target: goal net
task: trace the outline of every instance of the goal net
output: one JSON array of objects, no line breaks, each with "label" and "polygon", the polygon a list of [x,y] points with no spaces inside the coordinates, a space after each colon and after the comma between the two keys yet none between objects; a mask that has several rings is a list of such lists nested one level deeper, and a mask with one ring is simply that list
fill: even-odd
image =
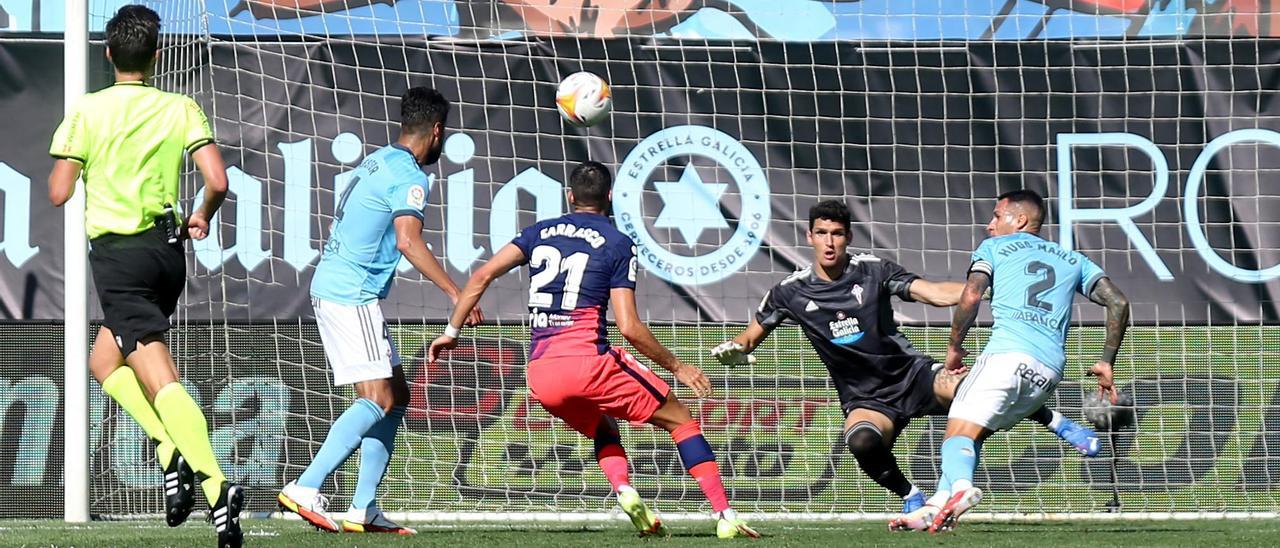
[{"label": "goal net", "polygon": [[[577,161],[596,159],[616,170],[613,219],[640,247],[640,314],[677,356],[709,374],[717,395],[700,401],[678,385],[715,449],[732,500],[739,511],[786,516],[878,516],[899,510],[901,502],[865,477],[840,441],[843,417],[825,369],[795,326],[780,327],[759,350],[755,365],[726,370],[709,358],[708,349],[742,330],[766,290],[812,258],[805,239],[808,208],[823,199],[843,199],[854,211],[851,250],[874,253],[933,280],[962,280],[999,193],[1026,186],[1047,195],[1052,213],[1043,235],[1090,255],[1133,300],[1133,324],[1116,365],[1118,384],[1137,400],[1137,427],[1104,436],[1102,455],[1087,460],[1038,425],[1025,423],[986,442],[976,482],[988,492],[982,510],[1000,515],[1057,514],[1211,515],[1277,511],[1280,479],[1280,330],[1276,328],[1280,222],[1275,94],[1279,49],[1268,39],[1222,36],[1211,23],[1168,37],[1129,16],[1067,7],[1107,2],[1010,2],[1006,13],[878,12],[857,2],[668,2],[663,9],[610,1],[584,8],[536,1],[194,0],[161,3],[167,41],[156,85],[194,95],[208,113],[227,164],[231,191],[212,238],[192,244],[191,279],[171,338],[185,381],[208,415],[215,448],[228,474],[249,487],[251,510],[270,511],[276,490],[303,470],[353,393],[333,386],[309,307],[308,286],[340,194],[364,156],[396,138],[400,94],[411,85],[431,85],[453,101],[443,158],[431,168],[425,238],[458,285],[522,226],[565,212],[562,183]],[[527,275],[516,271],[496,282],[481,303],[489,319],[440,365],[425,365],[422,350],[441,330],[450,301],[405,263],[383,308],[412,388],[412,400],[378,501],[385,510],[421,518],[602,515],[614,507],[589,443],[541,410],[524,385]],[[93,512],[116,515],[160,513],[159,472],[139,430],[103,399],[95,399]],[[645,425],[625,425],[623,434],[636,487],[664,513],[710,512],[667,435]],[[1101,309],[1079,298],[1067,347],[1067,373],[1050,405],[1076,421],[1093,381],[1082,372],[1102,351]],[[552,99],[558,80],[581,69],[599,74],[613,86],[614,111],[609,121],[584,131],[562,124]],[[944,417],[916,419],[897,439],[895,453],[908,477],[929,493],[936,482]],[[918,349],[943,357],[951,311],[895,301],[895,320]],[[336,511],[346,508],[355,483],[358,453],[324,485]],[[968,342],[975,352],[987,337],[983,327]],[[183,195],[195,196],[199,177],[189,177]]]}]

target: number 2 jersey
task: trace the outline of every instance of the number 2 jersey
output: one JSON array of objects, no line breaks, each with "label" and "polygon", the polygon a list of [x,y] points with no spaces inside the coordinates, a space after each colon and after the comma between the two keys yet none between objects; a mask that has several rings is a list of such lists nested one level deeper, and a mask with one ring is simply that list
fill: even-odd
[{"label": "number 2 jersey", "polygon": [[604,215],[580,212],[538,222],[526,228],[512,241],[525,255],[530,275],[529,301],[531,334],[530,360],[553,357],[602,355],[609,350],[606,327],[607,310],[611,288],[636,288],[635,244]]},{"label": "number 2 jersey", "polygon": [[1064,367],[1065,358],[1063,347],[1072,312],[1074,293],[1089,294],[1097,281],[1106,275],[1103,270],[1085,256],[1029,233],[1021,232],[987,239],[974,251],[969,272],[981,272],[990,276],[993,284],[991,305],[994,322],[990,339],[983,350],[984,354],[1019,352],[1029,355],[1061,374]]}]

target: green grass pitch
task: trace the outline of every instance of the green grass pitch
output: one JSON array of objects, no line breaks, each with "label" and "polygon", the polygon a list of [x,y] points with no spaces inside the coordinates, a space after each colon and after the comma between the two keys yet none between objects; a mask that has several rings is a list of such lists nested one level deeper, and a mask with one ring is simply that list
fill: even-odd
[{"label": "green grass pitch", "polygon": [[[1017,522],[1013,523],[968,522],[952,533],[937,536],[923,533],[889,533],[880,522],[809,522],[763,521],[754,523],[765,537],[757,541],[742,539],[723,541],[715,538],[713,522],[680,521],[671,525],[672,536],[666,538],[638,539],[627,523],[567,524],[543,525],[532,523],[476,525],[417,525],[419,535],[412,537],[320,533],[295,520],[244,519],[245,546],[328,547],[355,546],[445,546],[454,548],[468,546],[536,548],[581,546],[594,548],[632,546],[661,547],[727,545],[790,546],[1003,546],[1023,548],[1049,546],[1116,546],[1126,548],[1146,546],[1178,546],[1213,547],[1274,546],[1280,542],[1280,522],[1274,520]],[[76,525],[55,521],[0,521],[0,546],[62,546],[181,547],[214,545],[214,536],[209,526],[195,519],[181,527],[170,530],[159,520],[104,522]]]}]

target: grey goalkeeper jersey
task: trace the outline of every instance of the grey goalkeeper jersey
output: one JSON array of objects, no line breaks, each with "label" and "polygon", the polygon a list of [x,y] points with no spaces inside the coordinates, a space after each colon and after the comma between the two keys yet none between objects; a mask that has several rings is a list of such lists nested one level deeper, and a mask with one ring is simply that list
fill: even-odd
[{"label": "grey goalkeeper jersey", "polygon": [[756,319],[769,332],[787,319],[797,322],[833,377],[837,377],[849,384],[854,399],[881,399],[910,389],[912,365],[929,357],[914,348],[897,329],[890,300],[892,295],[911,302],[910,284],[919,277],[895,263],[867,254],[851,255],[847,268],[838,279],[828,282],[818,277],[811,266],[798,271],[780,282],[765,295],[757,310]]}]

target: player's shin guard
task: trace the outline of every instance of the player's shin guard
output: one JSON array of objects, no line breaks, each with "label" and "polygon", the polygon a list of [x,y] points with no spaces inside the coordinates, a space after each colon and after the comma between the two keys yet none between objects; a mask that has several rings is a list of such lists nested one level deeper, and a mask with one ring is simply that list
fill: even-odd
[{"label": "player's shin guard", "polygon": [[377,490],[385,475],[390,458],[395,446],[395,438],[406,410],[405,406],[394,406],[385,416],[371,428],[361,440],[360,453],[360,465],[357,482],[351,505],[355,509],[366,509],[375,502]]},{"label": "player's shin guard", "polygon": [[163,386],[156,394],[153,400],[153,407],[179,451],[197,474],[204,477],[202,488],[211,507],[219,502],[225,477],[221,469],[211,446],[206,419],[202,411],[180,383],[174,382]]},{"label": "player's shin guard", "polygon": [[620,434],[615,426],[602,421],[597,431],[594,441],[595,455],[599,466],[615,491],[617,491],[622,487],[629,486],[629,464],[625,451],[621,445]]},{"label": "player's shin guard", "polygon": [[978,448],[973,439],[963,436],[954,436],[944,441],[941,448],[941,473],[950,480],[952,493],[959,491],[972,486],[972,482],[978,459]]},{"label": "player's shin guard", "polygon": [[715,457],[710,445],[702,434],[699,422],[695,420],[684,424],[672,431],[671,435],[676,444],[683,463],[689,473],[697,482],[710,503],[714,512],[721,512],[730,508]]},{"label": "player's shin guard", "polygon": [[364,398],[359,398],[335,420],[321,447],[297,481],[299,485],[309,488],[319,488],[327,477],[343,463],[360,444],[362,439],[371,428],[385,417],[385,413],[376,403]]},{"label": "player's shin guard", "polygon": [[867,422],[857,422],[845,432],[845,441],[850,453],[854,456],[862,470],[878,484],[901,497],[906,497],[911,493],[912,485],[902,472],[890,447],[885,443],[882,433],[874,424]]},{"label": "player's shin guard", "polygon": [[115,401],[135,420],[144,431],[157,445],[156,449],[158,460],[162,467],[168,465],[171,461],[176,447],[156,411],[145,395],[141,385],[133,369],[128,366],[120,366],[103,380],[101,384],[103,391]]}]

